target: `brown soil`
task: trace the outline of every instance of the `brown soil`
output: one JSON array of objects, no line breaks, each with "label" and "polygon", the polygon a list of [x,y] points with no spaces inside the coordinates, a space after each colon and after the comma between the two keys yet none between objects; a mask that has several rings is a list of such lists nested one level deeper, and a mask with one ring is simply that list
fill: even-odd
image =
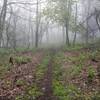
[{"label": "brown soil", "polygon": [[[53,57],[51,57],[50,61],[47,67],[48,67],[43,79],[41,82],[41,85],[42,91],[44,95],[39,97],[39,98],[36,99],[38,100],[58,100],[53,94],[52,84],[53,78],[52,74],[53,70],[53,64],[52,66],[53,62]],[[53,52],[52,55],[56,52],[52,51]]]},{"label": "brown soil", "polygon": [[[100,65],[98,65],[100,61],[100,60],[97,62],[96,62],[91,59],[86,59],[88,60],[84,61],[84,65],[82,70],[80,74],[80,75],[75,76],[71,77],[68,76],[67,82],[73,83],[74,84],[78,87],[85,93],[87,94],[95,91],[99,91],[100,89],[100,76],[97,75],[97,69]],[[79,51],[66,52],[64,53],[65,57],[76,57],[80,55],[80,53],[85,53],[83,52],[87,53],[91,51],[87,51],[83,49]],[[89,66],[92,66],[95,70],[96,71],[95,76],[92,82],[90,83],[88,83],[88,70]],[[69,62],[65,61],[64,63],[63,61],[63,67],[66,71],[67,70],[71,68],[72,65],[73,67],[75,63],[71,62]],[[76,63],[78,63],[77,61]],[[66,77],[67,79],[67,76]]]},{"label": "brown soil", "polygon": [[52,75],[52,71],[53,55],[51,58],[47,66],[47,70],[44,74],[44,75],[43,79],[38,82],[36,82],[36,78],[35,76],[36,70],[36,66],[41,63],[42,59],[44,55],[44,53],[40,51],[39,51],[33,55],[31,52],[27,52],[16,54],[19,56],[28,56],[32,58],[32,62],[26,63],[28,64],[23,64],[19,65],[15,64],[12,66],[11,70],[6,73],[6,74],[2,79],[2,81],[0,81],[0,100],[15,100],[15,98],[17,95],[21,95],[25,94],[25,91],[26,85],[20,85],[16,84],[17,80],[24,80],[28,87],[29,86],[33,83],[37,83],[37,84],[41,89],[41,91],[44,95],[41,96],[36,99],[37,100],[58,100],[57,98],[53,96],[52,86],[52,82],[53,78]]},{"label": "brown soil", "polygon": [[19,54],[22,55],[28,56],[32,58],[32,62],[26,63],[28,64],[23,64],[19,65],[15,64],[12,66],[11,70],[6,73],[2,80],[0,80],[0,100],[15,100],[15,96],[17,95],[21,95],[24,94],[25,88],[26,85],[20,85],[16,84],[17,80],[22,80],[26,82],[24,83],[30,86],[35,80],[35,76],[34,73],[35,75],[35,70],[36,66],[40,63],[43,57],[44,53],[42,52],[38,52],[34,54],[31,53],[33,52],[27,52],[23,54]]}]

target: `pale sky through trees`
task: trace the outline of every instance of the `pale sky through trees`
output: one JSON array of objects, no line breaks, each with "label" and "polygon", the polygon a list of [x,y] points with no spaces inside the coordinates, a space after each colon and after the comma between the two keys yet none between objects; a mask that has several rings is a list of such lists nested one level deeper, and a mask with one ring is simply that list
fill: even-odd
[{"label": "pale sky through trees", "polygon": [[[12,24],[11,26],[13,26],[14,22],[13,24],[13,19],[16,19],[16,34],[21,34],[19,35],[21,36],[17,35],[20,39],[24,39],[23,38],[23,34],[27,34],[25,35],[29,40],[29,42],[35,41],[35,37],[37,18],[37,0],[8,0],[7,11],[6,17],[6,21],[8,21],[10,17],[11,13],[12,14],[10,24]],[[44,15],[44,9],[47,9],[49,5],[48,2],[50,0],[38,0],[38,20],[39,24],[38,29],[40,37],[43,37],[39,41],[41,40],[41,43],[46,44],[48,39],[48,43],[55,43],[62,44],[66,40],[65,27],[60,24],[62,23],[58,23],[57,20],[54,20],[55,19],[54,17],[58,18],[58,20],[62,16],[60,15],[55,16],[57,12],[56,11],[53,16],[52,13],[53,15],[53,10],[59,10],[59,6],[55,7],[55,5],[51,5],[51,8],[55,8],[49,12],[48,10],[48,15]],[[81,37],[81,35],[83,36],[86,32],[86,23],[87,17],[91,16],[92,15],[90,14],[95,12],[95,9],[98,9],[98,11],[100,7],[100,3],[99,0],[78,0],[77,5],[77,26],[78,24],[80,27],[80,23],[82,23],[81,27],[82,32],[81,33],[78,29],[77,34],[77,41],[81,41],[82,42],[83,37]],[[71,18],[69,24],[73,24],[68,26],[70,26],[68,30],[69,32],[70,41],[72,41],[74,36],[73,31],[75,31],[74,26],[76,11],[76,4],[74,1],[73,4],[71,6],[71,14],[72,20]],[[93,16],[89,18],[89,32],[91,32],[91,30],[96,30],[98,26],[97,27],[96,21],[94,17],[95,16]],[[3,0],[1,0],[0,7],[1,9],[3,5]],[[60,14],[64,11],[63,10],[59,12],[61,13]],[[51,15],[47,18],[45,17],[49,15]],[[54,21],[52,23],[52,18]],[[61,2],[59,0],[57,1]],[[66,2],[68,1],[66,0],[65,0]],[[64,13],[67,14],[67,12]],[[31,38],[34,37],[33,39]],[[89,12],[88,10],[89,8]],[[51,1],[52,3],[52,0]],[[5,38],[5,35],[4,36]]]}]

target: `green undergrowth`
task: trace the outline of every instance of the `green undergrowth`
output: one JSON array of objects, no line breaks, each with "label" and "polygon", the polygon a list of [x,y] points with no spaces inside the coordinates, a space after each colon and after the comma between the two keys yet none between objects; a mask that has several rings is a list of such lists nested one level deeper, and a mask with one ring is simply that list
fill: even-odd
[{"label": "green undergrowth", "polygon": [[37,81],[42,79],[47,69],[50,59],[50,55],[48,53],[45,57],[44,59],[43,57],[43,61],[37,66],[36,71],[36,79]]},{"label": "green undergrowth", "polygon": [[82,49],[84,46],[80,44],[78,44],[74,46],[72,45],[68,46],[64,46],[63,49],[65,51],[74,51]]},{"label": "green undergrowth", "polygon": [[35,98],[37,98],[42,95],[44,94],[42,93],[39,85],[38,82],[42,80],[47,69],[50,58],[50,56],[48,52],[45,57],[43,59],[41,63],[36,67],[35,76],[35,80],[34,84],[33,84],[30,86],[26,88],[26,92],[25,95],[20,97],[21,96],[17,96],[16,99],[17,100],[38,100]]},{"label": "green undergrowth", "polygon": [[21,86],[26,85],[26,81],[21,79],[18,79],[16,82],[17,87],[18,86]]},{"label": "green undergrowth", "polygon": [[16,48],[16,50],[14,50],[18,53],[19,52],[26,52],[30,51],[34,53],[39,49],[35,48]]},{"label": "green undergrowth", "polygon": [[[95,77],[96,73],[96,72],[93,66],[90,65],[92,64],[87,64],[87,61],[90,60],[90,56],[93,55],[95,58],[96,58],[99,53],[96,50],[96,52],[95,56],[94,56],[93,52],[89,52],[81,53],[80,52],[78,56],[72,56],[74,55],[68,56],[64,56],[64,53],[62,52],[58,53],[54,58],[53,67],[53,92],[54,96],[58,97],[59,99],[57,100],[99,100],[100,98],[100,94],[97,90],[97,93],[96,91],[92,92],[92,91],[89,93],[85,93],[80,89],[82,88],[80,88],[73,83],[71,81],[72,78],[76,78],[75,77],[80,75],[83,69],[83,68],[87,66],[87,72],[88,70],[87,74],[88,74],[86,82],[87,81],[90,85],[91,83]],[[63,68],[63,65],[65,62],[69,64],[70,65],[65,64],[65,68]]]},{"label": "green undergrowth", "polygon": [[[5,73],[11,69],[12,65],[7,62],[1,62],[0,60],[0,78],[2,78],[5,74]],[[5,60],[5,59],[4,58],[4,60]]]},{"label": "green undergrowth", "polygon": [[17,95],[15,99],[16,100],[36,100],[36,98],[42,95],[43,95],[43,94],[38,86],[34,83],[35,84],[33,84],[30,86],[26,88],[26,91],[24,95]]},{"label": "green undergrowth", "polygon": [[9,71],[12,66],[11,65],[10,63],[9,65],[9,55],[12,53],[10,51],[6,51],[5,48],[3,52],[3,49],[0,49],[0,78],[2,78],[5,74],[8,70]]},{"label": "green undergrowth", "polygon": [[[0,48],[0,78],[2,78],[5,74],[6,72],[10,70],[12,66],[9,62],[9,58],[11,55],[15,55],[16,53],[26,51],[26,49],[22,48],[16,48],[19,50],[15,51],[14,49]],[[17,61],[13,61],[20,64],[21,63],[25,63],[30,61],[32,59],[28,57],[15,57],[15,59],[13,60],[17,59],[15,60]],[[35,50],[36,49],[32,49],[33,53]],[[29,51],[28,49],[27,51]]]},{"label": "green undergrowth", "polygon": [[88,69],[88,83],[91,83],[95,77],[95,72],[96,74],[95,68],[94,70],[93,66],[90,66]]},{"label": "green undergrowth", "polygon": [[17,64],[25,64],[32,61],[30,60],[33,58],[26,56],[15,56],[14,58],[14,62]]},{"label": "green undergrowth", "polygon": [[5,55],[6,54],[7,55],[15,53],[16,52],[12,49],[2,48],[0,48],[0,55]]},{"label": "green undergrowth", "polygon": [[[70,75],[72,76],[77,75],[79,75],[81,71],[84,66],[84,62],[88,59],[87,55],[86,57],[85,54],[81,54],[78,56],[68,56],[63,58],[65,59],[62,59],[62,62],[66,62],[70,63],[70,68],[67,68],[67,72],[70,71]],[[67,67],[68,67],[68,65],[64,66]]]},{"label": "green undergrowth", "polygon": [[56,55],[54,59],[53,68],[53,92],[54,96],[58,97],[59,99],[60,100],[76,100],[76,97],[79,97],[80,92],[77,87],[72,84],[65,84],[64,80],[64,76],[63,78],[65,72],[61,66],[62,64],[61,65],[61,60],[63,57],[63,52],[61,55],[61,53],[57,55]]},{"label": "green undergrowth", "polygon": [[[26,90],[25,94],[20,96],[21,95],[16,96],[16,100],[37,100],[38,97],[44,94],[41,92],[41,89],[38,83],[40,80],[41,82],[41,78],[42,80],[47,69],[50,58],[50,56],[48,52],[45,57],[43,59],[41,63],[37,65],[39,66],[36,67],[35,76],[35,80],[33,84],[29,86],[27,86],[25,92]],[[24,82],[20,80],[18,81],[17,82],[18,85],[22,85],[23,83]]]},{"label": "green undergrowth", "polygon": [[94,60],[99,61],[100,59],[100,50],[97,50],[90,52],[89,56],[91,60],[92,59],[96,59]]},{"label": "green undergrowth", "polygon": [[32,49],[20,48],[16,48],[16,50],[15,50],[11,48],[12,49],[8,48],[0,48],[0,78],[4,75],[5,75],[6,72],[9,71],[12,66],[9,62],[9,58],[13,55],[14,61],[14,63],[20,64],[25,63],[27,63],[31,61],[31,58],[29,57],[24,56],[26,57],[22,56],[19,57],[18,55],[18,57],[16,56],[15,55],[20,52],[21,54],[21,52],[32,51],[34,53],[35,53],[37,49],[33,48]]},{"label": "green undergrowth", "polygon": [[53,86],[54,91],[54,95],[60,99],[58,100],[81,100],[83,97],[84,96],[79,94],[81,94],[81,92],[75,85],[71,84],[64,85],[63,82],[57,81],[58,80],[54,81]]},{"label": "green undergrowth", "polygon": [[17,49],[9,48],[0,48],[0,54],[10,54],[22,52],[26,52],[30,51],[34,53],[39,49],[35,48],[15,48]]}]

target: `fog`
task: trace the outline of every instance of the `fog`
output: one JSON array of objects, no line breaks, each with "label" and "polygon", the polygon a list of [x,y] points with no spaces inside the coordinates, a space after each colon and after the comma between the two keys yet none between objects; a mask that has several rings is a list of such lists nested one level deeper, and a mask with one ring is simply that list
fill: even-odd
[{"label": "fog", "polygon": [[99,13],[100,5],[100,1],[98,0],[79,0],[75,2],[66,0],[60,1],[58,0],[58,2],[50,0],[1,0],[0,3],[0,12],[1,10],[0,18],[1,32],[0,30],[1,38],[1,44],[0,42],[1,47],[8,47],[12,48],[21,47],[31,47],[58,45],[68,45],[72,43],[72,42],[79,43],[85,43],[86,41],[91,43],[91,40],[95,41],[100,35],[99,36],[100,26],[100,18],[98,14]]}]

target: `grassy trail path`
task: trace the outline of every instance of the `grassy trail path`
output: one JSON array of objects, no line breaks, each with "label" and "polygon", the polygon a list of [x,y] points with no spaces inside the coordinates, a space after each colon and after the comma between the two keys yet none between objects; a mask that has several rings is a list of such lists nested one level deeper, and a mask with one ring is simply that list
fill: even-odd
[{"label": "grassy trail path", "polygon": [[44,95],[38,98],[38,100],[56,100],[56,99],[53,95],[53,90],[52,86],[53,80],[53,66],[54,56],[56,52],[54,51],[56,50],[50,50],[50,54],[48,55],[50,55],[50,59],[48,64],[47,67],[48,67],[47,70],[44,75],[44,78],[41,84],[42,84],[42,91]]}]

